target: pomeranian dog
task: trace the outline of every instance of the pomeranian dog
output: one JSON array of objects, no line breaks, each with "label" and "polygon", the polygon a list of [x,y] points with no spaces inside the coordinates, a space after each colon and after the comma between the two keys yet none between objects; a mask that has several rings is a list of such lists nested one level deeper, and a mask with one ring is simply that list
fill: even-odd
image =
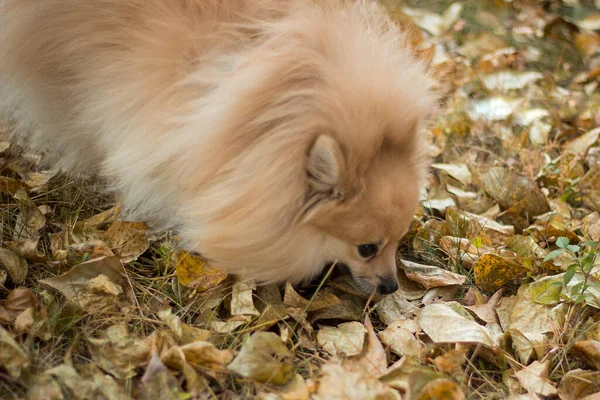
[{"label": "pomeranian dog", "polygon": [[388,295],[397,289],[396,253],[398,240],[406,233],[418,202],[428,164],[424,128],[436,107],[436,98],[427,66],[378,2],[363,0],[3,0],[0,10],[0,104],[19,125],[18,130],[32,145],[55,157],[62,169],[96,173],[115,186],[129,218],[148,221],[156,227],[177,229],[187,250],[198,251],[215,266],[261,282],[308,280],[320,273],[327,262],[346,264],[361,291]]}]

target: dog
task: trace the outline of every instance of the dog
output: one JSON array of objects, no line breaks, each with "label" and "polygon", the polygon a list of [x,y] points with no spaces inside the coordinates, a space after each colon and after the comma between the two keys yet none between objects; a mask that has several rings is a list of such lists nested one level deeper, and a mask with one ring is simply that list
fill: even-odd
[{"label": "dog", "polygon": [[19,136],[47,154],[62,168],[75,173],[94,173],[106,179],[120,196],[128,218],[148,221],[161,229],[177,229],[185,249],[197,251],[214,266],[263,283],[311,280],[330,262],[347,265],[358,287],[366,293],[388,294],[397,290],[396,244],[408,230],[428,170],[426,127],[438,105],[433,80],[426,63],[382,6],[371,0],[342,0],[4,0],[0,10],[0,104],[18,125]]}]

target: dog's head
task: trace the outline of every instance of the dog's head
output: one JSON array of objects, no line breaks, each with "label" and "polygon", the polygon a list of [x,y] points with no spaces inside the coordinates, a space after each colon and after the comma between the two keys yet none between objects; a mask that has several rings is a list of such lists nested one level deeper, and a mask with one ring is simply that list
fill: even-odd
[{"label": "dog's head", "polygon": [[349,169],[348,156],[334,137],[322,134],[316,139],[307,156],[308,192],[304,220],[324,233],[326,253],[331,259],[326,261],[335,261],[347,265],[359,289],[367,293],[389,294],[398,290],[397,277],[396,254],[398,243],[407,231],[418,202],[423,172],[422,167],[417,163],[412,149],[398,150],[384,144],[381,150],[361,172]]}]

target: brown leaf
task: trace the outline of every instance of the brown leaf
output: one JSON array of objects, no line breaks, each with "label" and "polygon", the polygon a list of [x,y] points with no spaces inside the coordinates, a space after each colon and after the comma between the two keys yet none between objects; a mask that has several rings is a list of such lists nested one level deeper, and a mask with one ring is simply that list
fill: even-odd
[{"label": "brown leaf", "polygon": [[5,242],[6,247],[28,260],[39,262],[43,262],[47,261],[48,257],[43,252],[38,249],[38,239],[33,240],[31,239],[22,239],[24,240],[13,241],[9,241]]},{"label": "brown leaf", "polygon": [[66,251],[67,253],[66,260],[69,265],[76,265],[91,260],[103,257],[111,257],[115,255],[109,247],[104,241],[95,239],[97,240],[86,241],[81,243],[73,244],[67,247]]},{"label": "brown leaf", "polygon": [[27,275],[28,265],[24,258],[20,256],[16,253],[10,250],[4,248],[0,248],[0,263],[9,274],[13,283],[18,284],[23,283]]},{"label": "brown leaf", "polygon": [[102,369],[119,379],[127,379],[137,375],[137,369],[147,363],[151,355],[150,347],[147,341],[143,340],[128,332],[126,324],[117,324],[112,326],[95,338],[89,337],[90,349],[93,361]]},{"label": "brown leaf", "polygon": [[246,378],[252,379],[262,383],[272,383],[278,385],[282,385],[288,382],[294,375],[292,363],[293,357],[279,336],[271,332],[258,332],[246,338],[239,353],[229,365],[228,368],[232,371]]},{"label": "brown leaf", "polygon": [[498,318],[495,309],[502,296],[504,289],[500,289],[489,299],[487,303],[482,305],[478,305],[466,306],[465,308],[471,311],[480,319],[488,324],[498,323]]},{"label": "brown leaf", "polygon": [[39,231],[46,225],[46,219],[44,215],[36,205],[32,201],[24,190],[20,190],[15,193],[14,198],[18,200],[20,213],[18,214],[14,230],[14,240],[31,239],[35,239],[39,238]]},{"label": "brown leaf", "polygon": [[39,281],[58,290],[68,299],[71,300],[75,299],[80,295],[85,293],[85,287],[91,279],[98,277],[101,274],[105,275],[112,283],[117,284],[120,282],[122,270],[122,264],[117,256],[99,258],[82,263],[72,268],[67,272],[58,276]]},{"label": "brown leaf", "polygon": [[326,308],[330,308],[339,304],[340,303],[340,299],[332,293],[326,290],[318,291],[311,300],[307,300],[298,294],[290,283],[286,282],[283,302],[287,307],[300,308],[310,312]]},{"label": "brown leaf", "polygon": [[113,207],[107,210],[93,216],[89,218],[85,221],[86,225],[90,226],[95,227],[108,223],[114,222],[117,218],[121,211],[118,204]]},{"label": "brown leaf", "polygon": [[153,352],[152,356],[140,383],[140,391],[139,398],[151,400],[179,400],[182,390],[177,379],[167,368],[162,362],[157,352]]},{"label": "brown leaf", "polygon": [[362,399],[401,400],[400,394],[380,381],[372,375],[361,371],[350,370],[340,365],[334,364],[325,364],[321,370],[322,376],[320,377],[317,392],[312,396],[316,400],[337,400]]},{"label": "brown leaf", "polygon": [[224,369],[226,365],[230,363],[233,358],[233,354],[231,350],[219,350],[212,343],[204,341],[197,341],[178,347],[173,347],[161,356],[161,360],[168,366],[172,368],[182,369],[184,362],[188,363],[193,366],[202,366],[212,370],[219,369]]},{"label": "brown leaf", "polygon": [[127,263],[136,259],[148,249],[149,243],[146,233],[149,228],[145,223],[137,222],[115,221],[105,233],[106,240],[109,246],[116,255],[119,256],[123,263]]},{"label": "brown leaf", "polygon": [[579,188],[583,197],[585,204],[589,206],[592,210],[600,212],[600,164],[597,164],[588,171],[583,177],[580,182]]},{"label": "brown leaf", "polygon": [[1,193],[14,195],[16,193],[20,190],[23,190],[27,187],[23,183],[14,179],[2,176],[0,176],[0,191]]},{"label": "brown leaf", "polygon": [[590,395],[600,393],[600,372],[594,371],[587,371],[579,369],[575,369],[567,372],[560,382],[558,390],[558,395],[561,400],[580,400],[586,398]]},{"label": "brown leaf", "polygon": [[600,370],[600,341],[590,340],[584,341],[578,341],[571,347],[570,352],[574,355],[581,359],[585,364],[594,369]]},{"label": "brown leaf", "polygon": [[466,277],[434,266],[424,265],[413,262],[402,260],[400,266],[404,271],[409,279],[417,282],[427,289],[435,287],[455,285],[461,285],[466,281]]},{"label": "brown leaf", "polygon": [[29,356],[5,329],[0,326],[0,367],[4,368],[13,379],[18,379],[21,375],[24,369],[28,368],[30,364]]},{"label": "brown leaf", "polygon": [[0,322],[12,324],[17,316],[27,309],[34,307],[39,303],[33,292],[27,288],[16,288],[9,293],[4,301],[3,310],[0,316]]}]

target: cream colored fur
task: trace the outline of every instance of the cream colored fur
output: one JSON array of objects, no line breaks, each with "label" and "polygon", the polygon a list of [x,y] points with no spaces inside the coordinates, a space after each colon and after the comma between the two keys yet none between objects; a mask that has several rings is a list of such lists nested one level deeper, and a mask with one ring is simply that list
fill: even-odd
[{"label": "cream colored fur", "polygon": [[[152,221],[157,227],[178,229],[187,248],[199,251],[217,266],[261,281],[302,280],[318,275],[325,262],[339,261],[347,264],[364,291],[371,291],[382,276],[395,276],[395,245],[408,227],[426,171],[424,124],[435,107],[432,82],[424,66],[404,43],[403,36],[374,1],[213,0],[6,0],[0,6],[0,105],[12,115],[31,144],[54,156],[64,169],[99,174],[113,184],[124,201],[128,217]],[[381,242],[381,253],[366,262],[355,253],[357,244]]]}]

